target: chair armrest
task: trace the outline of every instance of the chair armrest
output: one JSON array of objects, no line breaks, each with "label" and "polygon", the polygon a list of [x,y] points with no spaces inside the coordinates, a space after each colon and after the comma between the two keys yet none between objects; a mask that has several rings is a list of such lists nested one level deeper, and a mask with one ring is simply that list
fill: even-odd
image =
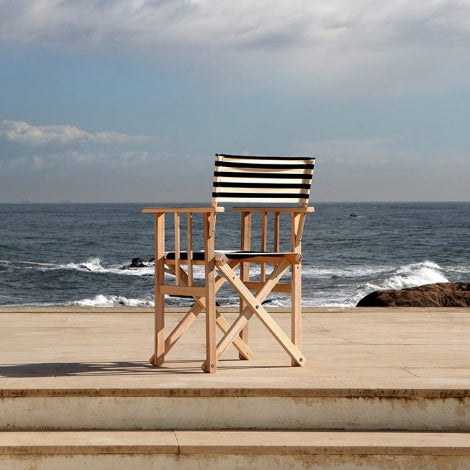
[{"label": "chair armrest", "polygon": [[171,207],[146,207],[142,209],[142,213],[209,213],[224,212],[224,208],[222,207],[175,207],[177,206]]}]

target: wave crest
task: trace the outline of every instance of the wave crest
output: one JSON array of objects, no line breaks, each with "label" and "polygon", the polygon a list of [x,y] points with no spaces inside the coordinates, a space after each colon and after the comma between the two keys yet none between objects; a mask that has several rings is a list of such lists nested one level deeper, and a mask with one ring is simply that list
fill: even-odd
[{"label": "wave crest", "polygon": [[63,265],[55,266],[55,269],[62,269],[75,270],[83,272],[88,272],[104,274],[126,275],[135,276],[146,276],[154,274],[154,267],[151,265],[140,267],[133,267],[118,265],[103,266],[100,257],[94,257],[89,259],[85,262],[77,263],[70,263]]},{"label": "wave crest", "polygon": [[443,269],[438,264],[431,261],[423,261],[425,262],[411,264],[402,266],[397,269],[395,274],[383,280],[378,284],[367,283],[367,287],[375,290],[392,289],[401,289],[411,287],[415,287],[427,284],[442,282],[449,282],[443,273]]}]

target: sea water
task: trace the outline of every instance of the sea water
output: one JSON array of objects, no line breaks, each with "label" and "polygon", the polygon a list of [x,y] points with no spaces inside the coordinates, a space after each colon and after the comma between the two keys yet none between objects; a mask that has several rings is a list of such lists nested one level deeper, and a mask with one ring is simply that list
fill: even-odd
[{"label": "sea water", "polygon": [[[158,204],[117,204],[0,204],[0,305],[5,306],[144,306],[153,306],[153,216],[141,212],[141,207]],[[302,292],[303,306],[353,307],[367,293],[378,289],[411,287],[435,282],[468,281],[470,277],[470,203],[318,203],[315,213],[308,215],[302,242],[303,262]],[[228,209],[225,213],[217,216],[216,249],[238,249],[239,217]],[[237,295],[226,285],[219,293],[219,304],[228,306],[237,304]],[[271,305],[287,305],[289,300],[285,294],[276,294],[269,301]],[[188,304],[188,299],[171,297],[167,299],[170,305]],[[145,261],[142,267],[131,267],[131,260],[138,257]],[[259,229],[255,222],[254,246],[259,236]],[[196,268],[196,281],[202,280],[203,273]],[[260,272],[252,266],[252,274],[255,278]],[[283,237],[289,239],[288,230]]]}]

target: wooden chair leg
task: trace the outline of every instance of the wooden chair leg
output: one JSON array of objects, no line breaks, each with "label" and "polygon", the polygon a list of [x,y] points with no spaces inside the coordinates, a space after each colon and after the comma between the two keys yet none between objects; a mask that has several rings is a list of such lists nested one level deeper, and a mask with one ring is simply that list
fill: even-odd
[{"label": "wooden chair leg", "polygon": [[[206,307],[206,359],[204,363],[203,371],[207,373],[215,373],[217,370],[216,345],[216,314],[215,301],[208,300]],[[206,297],[210,299],[210,294]]]},{"label": "wooden chair leg", "polygon": [[161,291],[161,287],[164,283],[164,240],[163,236],[165,225],[165,219],[164,214],[155,214],[155,232],[156,236],[155,241],[155,322],[154,355],[150,358],[152,364],[157,367],[162,366],[164,362],[165,352],[165,306],[164,295]]},{"label": "wooden chair leg", "polygon": [[[293,344],[295,344],[297,348],[301,349],[301,328],[302,330],[301,321],[301,264],[292,265],[291,294],[291,337]],[[298,363],[294,360],[292,360],[292,365],[297,367]]]},{"label": "wooden chair leg", "polygon": [[[241,263],[240,268],[240,276],[243,282],[249,281],[249,263]],[[249,337],[249,326],[247,322],[240,332],[239,336],[246,345],[248,345]],[[245,300],[241,296],[239,299],[239,314],[241,315],[242,313],[248,306]],[[243,354],[239,354],[239,359],[243,360],[247,358]]]},{"label": "wooden chair leg", "polygon": [[[252,216],[252,212],[246,211],[241,214],[241,250],[249,251],[251,247]],[[243,282],[249,281],[250,277],[250,263],[242,262],[240,265],[240,277]],[[248,346],[249,336],[249,326],[248,323],[241,329],[239,336]],[[248,307],[245,301],[240,295],[239,300],[239,315],[242,315],[243,311]],[[238,357],[243,360],[242,354]]]},{"label": "wooden chair leg", "polygon": [[[292,266],[291,275],[291,338],[293,343],[300,349],[301,345],[301,263]],[[291,213],[291,240],[292,250],[299,253],[301,252],[301,234],[302,234],[305,221],[305,213]],[[292,365],[294,366],[299,365],[293,360]]]},{"label": "wooden chair leg", "polygon": [[206,315],[206,359],[203,368],[204,372],[209,373],[215,373],[217,369],[216,346],[216,325],[215,272],[214,234],[215,220],[215,216],[205,214],[204,221],[204,228],[205,238],[204,242],[205,258],[205,297],[206,303],[205,307]]},{"label": "wooden chair leg", "polygon": [[166,352],[165,349],[165,310],[164,295],[155,295],[155,333],[154,344],[155,346],[154,353],[150,359],[150,363],[157,367],[159,367],[163,365]]}]

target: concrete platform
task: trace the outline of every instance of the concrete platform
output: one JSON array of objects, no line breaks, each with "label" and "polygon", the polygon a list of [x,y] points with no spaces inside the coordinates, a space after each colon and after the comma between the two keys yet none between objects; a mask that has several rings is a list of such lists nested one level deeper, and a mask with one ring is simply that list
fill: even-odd
[{"label": "concrete platform", "polygon": [[[231,391],[241,388],[246,390],[275,389],[293,390],[346,389],[448,390],[463,391],[470,389],[470,309],[337,309],[327,308],[303,309],[303,350],[308,362],[304,368],[292,368],[287,355],[255,318],[251,323],[251,345],[256,357],[251,361],[238,361],[236,351],[231,347],[224,356],[215,375],[202,374],[200,365],[204,357],[204,321],[202,315],[171,352],[163,369],[152,368],[147,361],[153,351],[153,315],[150,309],[14,308],[0,308],[0,389],[6,392],[17,389],[34,390],[75,388],[79,390],[94,388],[183,389],[187,390],[216,389]],[[276,308],[273,316],[282,324],[288,325],[288,314]],[[173,324],[180,314],[175,310]]]},{"label": "concrete platform", "polygon": [[[255,360],[239,362],[236,350],[227,351],[216,374],[205,374],[199,369],[204,356],[204,321],[201,317],[169,354],[165,367],[156,369],[146,362],[152,352],[153,315],[150,309],[2,308],[0,312],[0,430],[0,468],[86,468],[91,460],[101,468],[129,468],[131,458],[135,468],[205,468],[222,463],[229,468],[367,468],[412,468],[470,468],[470,309],[304,309],[303,352],[309,361],[304,368],[291,367],[289,357],[255,319],[250,334]],[[288,325],[288,313],[275,308],[272,315],[282,324]],[[175,310],[170,317],[169,328],[182,314]]]}]

